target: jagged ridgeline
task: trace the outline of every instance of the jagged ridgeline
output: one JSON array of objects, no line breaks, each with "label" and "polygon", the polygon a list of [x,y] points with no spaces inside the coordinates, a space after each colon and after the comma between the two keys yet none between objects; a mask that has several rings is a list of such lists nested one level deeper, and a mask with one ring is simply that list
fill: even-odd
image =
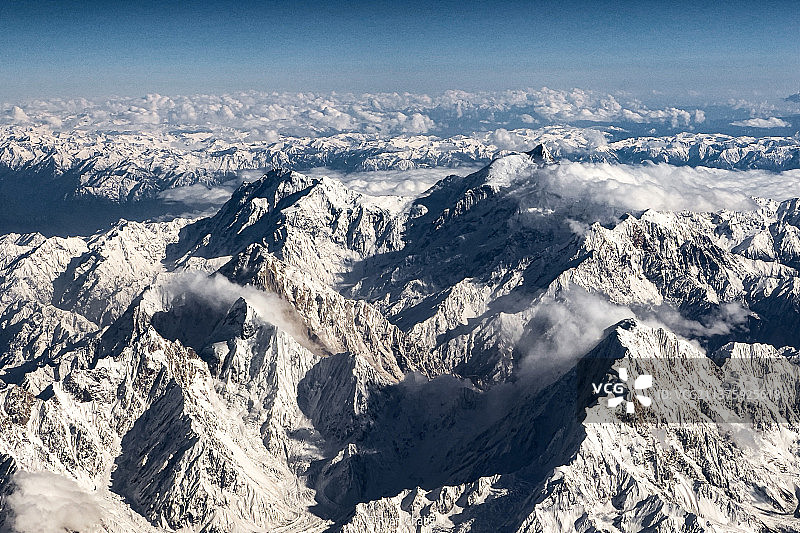
[{"label": "jagged ridgeline", "polygon": [[[738,199],[737,209],[669,210],[638,209],[623,193],[610,200],[606,189],[588,188],[577,197],[562,163],[541,144],[529,152],[505,152],[471,175],[446,177],[416,199],[366,196],[334,179],[278,168],[240,186],[211,216],[155,222],[123,220],[89,237],[49,237],[33,232],[0,235],[0,525],[35,532],[37,519],[72,531],[282,531],[483,531],[538,532],[561,531],[796,531],[800,471],[797,349],[800,345],[800,200]],[[222,179],[210,172],[147,171],[170,179],[138,180],[100,164],[100,153],[53,168],[53,155],[8,159],[36,142],[30,136],[3,150],[4,172],[23,168],[40,176],[74,176],[60,195],[108,194],[118,202],[154,195],[179,183]],[[606,398],[590,395],[578,367],[588,360],[592,384],[647,371],[655,384],[678,386],[686,379],[705,390],[744,386],[750,378],[781,394],[768,400],[648,405],[609,419]],[[276,154],[238,150],[194,155],[216,169],[276,166]],[[741,164],[722,148],[736,139],[700,135],[675,137],[660,154],[684,142],[708,147],[698,157]],[[796,146],[759,141],[745,146],[752,167]],[[619,160],[650,145],[619,142],[602,156]],[[79,512],[32,517],[30,509],[57,509],[66,502]],[[710,362],[703,376],[685,370],[698,361]],[[338,161],[335,150],[309,166]],[[374,150],[353,165],[384,158]],[[721,417],[747,420],[734,425],[719,423]],[[482,161],[480,149],[465,159]]]}]

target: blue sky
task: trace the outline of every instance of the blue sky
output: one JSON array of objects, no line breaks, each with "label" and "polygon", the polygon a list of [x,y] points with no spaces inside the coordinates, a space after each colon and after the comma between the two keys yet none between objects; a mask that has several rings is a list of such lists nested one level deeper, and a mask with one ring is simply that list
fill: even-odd
[{"label": "blue sky", "polygon": [[584,88],[610,92],[625,91],[653,102],[700,103],[731,98],[776,98],[800,91],[800,7],[791,1],[765,4],[728,2],[715,6],[698,6],[693,2],[604,2],[600,1],[516,2],[287,2],[14,2],[0,2],[0,100],[83,96],[138,95],[153,92],[176,94],[246,90],[281,91],[392,91],[435,92],[447,89],[492,90],[527,87]]}]

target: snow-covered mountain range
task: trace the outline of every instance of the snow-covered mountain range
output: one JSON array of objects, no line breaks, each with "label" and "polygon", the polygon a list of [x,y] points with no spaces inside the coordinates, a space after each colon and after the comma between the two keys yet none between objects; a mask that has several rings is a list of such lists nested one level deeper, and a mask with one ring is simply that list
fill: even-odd
[{"label": "snow-covered mountain range", "polygon": [[[212,215],[143,222],[120,220],[110,228],[81,238],[10,232],[0,237],[0,527],[20,531],[326,531],[701,532],[800,531],[800,366],[800,198],[754,198],[725,174],[703,173],[701,186],[626,170],[623,177],[596,176],[611,163],[665,162],[676,165],[778,170],[799,168],[797,139],[690,134],[595,143],[587,130],[556,128],[512,133],[532,145],[528,151],[503,151],[489,138],[397,138],[388,141],[356,134],[255,145],[224,143],[203,134],[175,133],[152,140],[126,135],[52,134],[24,127],[6,133],[0,153],[4,179],[69,184],[58,192],[70,198],[92,196],[122,203],[152,199],[180,186],[224,184],[247,170],[272,169],[247,178]],[[762,401],[743,398],[638,407],[632,415],[608,410],[606,398],[582,386],[576,368],[588,360],[595,379],[623,380],[628,369],[650,374],[657,386],[692,384],[705,391],[756,384],[775,393]],[[475,173],[445,177],[416,198],[365,195],[332,178],[290,169],[326,166],[347,170],[468,164],[487,163]],[[714,363],[707,374],[690,371],[697,360]]]},{"label": "snow-covered mountain range", "polygon": [[116,203],[156,198],[162,191],[194,184],[215,185],[236,178],[241,171],[288,167],[304,170],[320,167],[346,172],[443,167],[454,168],[488,163],[504,150],[529,150],[542,142],[559,158],[575,161],[606,161],[616,163],[662,162],[671,164],[729,169],[762,169],[776,171],[800,168],[800,141],[794,137],[732,137],[727,135],[683,133],[669,137],[636,137],[613,140],[612,135],[601,130],[560,126],[537,129],[504,130],[445,138],[424,135],[389,137],[357,133],[340,134],[327,137],[281,137],[278,141],[238,142],[223,139],[209,132],[166,132],[156,136],[139,133],[53,132],[47,128],[6,126],[0,130],[0,166],[4,182],[19,178],[49,180],[48,185],[66,187],[65,196],[101,198]]},{"label": "snow-covered mountain range", "polygon": [[[541,129],[498,130],[444,138],[426,135],[388,137],[375,134],[345,133],[324,137],[284,137],[271,141],[237,141],[208,132],[181,131],[114,133],[76,130],[69,132],[54,132],[48,127],[7,126],[0,128],[0,194],[5,208],[0,216],[0,231],[43,231],[50,234],[90,233],[120,218],[140,220],[218,207],[243,180],[251,179],[272,168],[291,168],[302,171],[323,168],[353,176],[372,171],[473,167],[484,165],[509,150],[527,151],[542,143],[561,160],[638,164],[645,162],[724,169],[782,171],[800,168],[800,141],[794,137],[732,137],[720,134],[681,133],[670,137],[622,137],[612,131],[552,125]],[[77,208],[84,216],[74,217]]]}]

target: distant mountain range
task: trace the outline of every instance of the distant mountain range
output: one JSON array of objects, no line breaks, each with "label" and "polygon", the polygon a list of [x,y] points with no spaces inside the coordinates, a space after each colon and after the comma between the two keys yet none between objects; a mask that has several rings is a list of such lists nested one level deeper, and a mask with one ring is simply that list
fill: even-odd
[{"label": "distant mountain range", "polygon": [[[198,207],[218,207],[219,195],[193,195],[188,206],[175,206],[185,195],[166,192],[194,185],[210,188],[230,183],[227,194],[245,177],[277,167],[303,170],[324,167],[341,172],[357,172],[445,167],[454,169],[488,163],[503,152],[503,147],[527,150],[543,142],[558,158],[575,161],[601,161],[630,164],[648,162],[730,169],[761,169],[776,171],[800,168],[800,140],[794,137],[731,137],[726,135],[683,133],[668,137],[635,137],[614,141],[601,131],[563,126],[552,126],[536,130],[515,130],[442,138],[423,135],[388,138],[365,134],[341,134],[323,138],[285,137],[279,141],[249,143],[224,141],[209,133],[176,132],[154,135],[71,132],[55,133],[43,128],[9,126],[0,130],[0,195],[5,209],[0,217],[0,229],[26,231],[32,229],[54,233],[61,231],[86,232],[108,224],[121,217],[140,219],[171,213],[176,215]],[[80,220],[70,218],[76,205],[85,211]]]}]

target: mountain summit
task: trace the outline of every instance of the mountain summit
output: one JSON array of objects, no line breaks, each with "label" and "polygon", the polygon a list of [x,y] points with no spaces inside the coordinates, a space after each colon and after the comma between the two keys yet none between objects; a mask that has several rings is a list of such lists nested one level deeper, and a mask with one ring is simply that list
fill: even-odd
[{"label": "mountain summit", "polygon": [[555,161],[549,150],[542,144],[539,144],[532,150],[526,153],[536,162],[539,163],[551,163],[555,162]]}]

